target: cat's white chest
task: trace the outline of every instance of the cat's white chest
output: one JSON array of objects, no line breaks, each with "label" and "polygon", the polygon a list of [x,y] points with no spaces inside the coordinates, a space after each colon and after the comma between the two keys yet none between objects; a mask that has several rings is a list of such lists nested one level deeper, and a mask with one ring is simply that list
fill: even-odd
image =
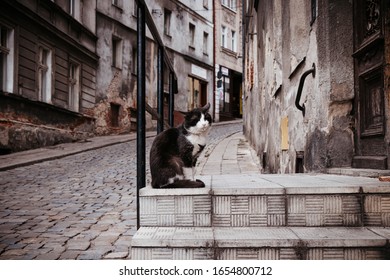
[{"label": "cat's white chest", "polygon": [[197,154],[198,154],[201,149],[201,146],[205,146],[206,144],[206,135],[202,134],[191,134],[187,136],[186,135],[187,140],[194,146],[192,153],[193,156]]}]

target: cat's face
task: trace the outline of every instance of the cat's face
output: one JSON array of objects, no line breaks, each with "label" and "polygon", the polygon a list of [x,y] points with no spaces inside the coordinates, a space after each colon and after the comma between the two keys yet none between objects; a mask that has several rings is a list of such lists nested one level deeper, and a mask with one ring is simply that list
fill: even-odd
[{"label": "cat's face", "polygon": [[208,113],[209,107],[210,109],[210,105],[208,102],[208,104],[201,108],[196,108],[185,114],[185,118],[184,125],[185,127],[190,133],[195,134],[202,134],[208,131],[211,125],[212,121],[211,115]]}]

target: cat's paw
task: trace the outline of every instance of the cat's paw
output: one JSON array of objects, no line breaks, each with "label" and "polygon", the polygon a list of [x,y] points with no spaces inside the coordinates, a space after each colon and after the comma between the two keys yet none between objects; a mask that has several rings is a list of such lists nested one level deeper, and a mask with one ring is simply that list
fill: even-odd
[{"label": "cat's paw", "polygon": [[199,187],[198,185],[199,188],[204,188],[205,186],[204,182],[198,179],[194,180],[198,183],[199,183]]}]

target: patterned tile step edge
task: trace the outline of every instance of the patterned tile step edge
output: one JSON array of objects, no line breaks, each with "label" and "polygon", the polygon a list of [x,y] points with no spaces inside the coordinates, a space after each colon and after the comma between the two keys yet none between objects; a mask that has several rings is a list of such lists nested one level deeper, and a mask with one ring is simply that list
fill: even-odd
[{"label": "patterned tile step edge", "polygon": [[389,193],[360,193],[290,194],[250,194],[221,195],[213,193],[209,189],[191,190],[160,190],[152,190],[156,195],[140,195],[140,226],[224,226],[228,227],[267,226],[390,226],[390,186]]},{"label": "patterned tile step edge", "polygon": [[273,228],[226,228],[216,227],[212,228],[178,227],[141,227],[132,240],[132,259],[390,259],[390,228],[346,228],[342,227],[324,228],[293,227]]},{"label": "patterned tile step edge", "polygon": [[385,193],[390,194],[390,182],[381,182],[376,178],[358,177],[324,174],[230,174],[224,175],[195,176],[206,184],[206,188],[200,189],[154,189],[149,186],[140,190],[140,196],[146,197],[153,196],[176,195],[256,195],[321,194],[331,194],[336,193],[340,194],[381,193]]}]

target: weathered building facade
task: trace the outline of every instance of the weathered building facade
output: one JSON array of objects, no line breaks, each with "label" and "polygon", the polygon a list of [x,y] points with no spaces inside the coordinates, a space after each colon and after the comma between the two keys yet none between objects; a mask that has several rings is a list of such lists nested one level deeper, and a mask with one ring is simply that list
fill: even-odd
[{"label": "weathered building facade", "polygon": [[[212,0],[197,1],[185,0],[171,0],[161,1],[153,0],[147,2],[149,10],[158,29],[174,67],[177,76],[178,88],[178,92],[175,96],[174,107],[175,111],[187,111],[210,102],[213,108],[214,69],[213,65],[214,61],[213,46],[213,7]],[[175,114],[175,123],[181,122],[181,114]],[[165,83],[165,91],[168,92],[168,80],[166,76]]]},{"label": "weathered building facade", "polygon": [[0,66],[0,152],[5,153],[61,143],[85,138],[93,134],[94,126],[94,118],[87,113],[95,105],[96,71],[98,60],[96,53],[95,14],[89,12],[95,10],[96,1],[83,1],[82,7],[79,0],[69,1],[62,0],[52,1],[9,1],[5,0],[0,2],[0,25],[1,29]]},{"label": "weathered building facade", "polygon": [[242,1],[232,0],[214,0],[215,18],[214,24],[215,26],[215,76],[216,81],[215,86],[215,110],[216,112],[215,117],[216,121],[228,120],[234,118],[238,118],[242,116],[242,57],[243,53],[242,44]]},{"label": "weathered building facade", "polygon": [[[97,53],[99,57],[99,64],[97,70],[96,104],[92,113],[96,119],[96,134],[102,134],[123,133],[135,128],[134,116],[136,109],[136,96],[137,68],[136,64],[137,48],[137,10],[136,1],[97,1],[96,17],[97,21],[96,31],[98,39],[97,42]],[[152,122],[148,122],[148,126],[152,126]]]},{"label": "weathered building facade", "polygon": [[315,0],[281,1],[256,0],[245,2],[246,25],[245,48],[245,63],[244,130],[247,137],[257,151],[265,171],[273,173],[287,173],[321,171],[334,167],[347,167],[385,169],[389,168],[390,120],[389,89],[390,73],[389,68],[390,54],[390,17],[388,1],[375,0],[369,1],[358,0],[354,1]]}]

